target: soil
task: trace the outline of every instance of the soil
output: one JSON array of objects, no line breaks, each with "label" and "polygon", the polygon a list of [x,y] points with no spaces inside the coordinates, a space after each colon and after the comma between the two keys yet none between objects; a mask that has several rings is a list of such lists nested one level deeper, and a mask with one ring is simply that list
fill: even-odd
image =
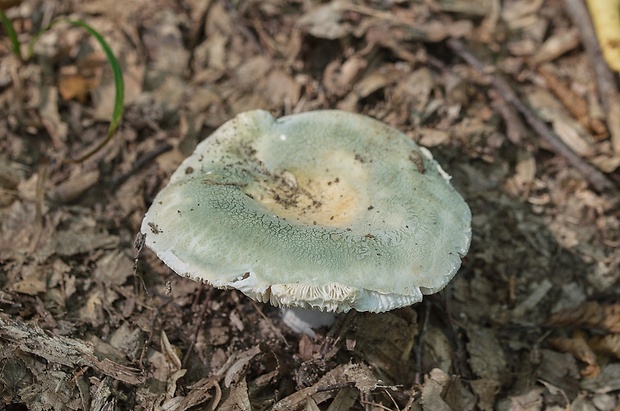
[{"label": "soil", "polygon": [[[0,410],[539,410],[617,410],[620,406],[620,223],[619,195],[620,135],[612,109],[618,102],[616,73],[606,84],[599,70],[605,64],[600,54],[592,54],[581,17],[571,18],[573,0],[443,0],[429,1],[377,0],[134,0],[52,1],[28,0],[0,3],[14,27],[25,59],[17,58],[4,31],[0,41],[0,343]],[[176,167],[208,135],[239,112],[260,108],[279,116],[319,109],[338,109],[370,115],[402,131],[432,152],[471,207],[473,239],[460,270],[448,287],[416,305],[380,314],[349,312],[312,338],[292,332],[282,321],[278,308],[252,301],[238,291],[216,289],[176,275],[139,242],[139,226],[148,207]],[[96,39],[82,28],[61,21],[36,39],[31,57],[27,46],[41,28],[64,18],[84,21],[101,34],[120,62],[125,86],[123,119],[112,140],[86,160],[74,161],[103,142],[114,108],[115,83],[108,61]]]}]

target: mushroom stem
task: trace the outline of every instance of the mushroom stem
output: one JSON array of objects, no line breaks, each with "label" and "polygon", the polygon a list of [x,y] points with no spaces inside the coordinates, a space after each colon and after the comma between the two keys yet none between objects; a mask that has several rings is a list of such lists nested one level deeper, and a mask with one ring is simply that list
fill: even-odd
[{"label": "mushroom stem", "polygon": [[313,329],[316,329],[323,326],[331,326],[335,321],[336,314],[333,312],[326,312],[318,310],[293,307],[295,308],[282,308],[281,314],[283,322],[292,330],[297,333],[303,333],[312,338],[316,338],[316,334]]}]

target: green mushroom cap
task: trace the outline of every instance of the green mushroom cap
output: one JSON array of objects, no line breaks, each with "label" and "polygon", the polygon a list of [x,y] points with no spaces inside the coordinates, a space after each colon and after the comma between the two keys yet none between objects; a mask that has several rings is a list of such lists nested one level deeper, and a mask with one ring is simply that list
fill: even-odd
[{"label": "green mushroom cap", "polygon": [[450,179],[428,151],[397,130],[369,117],[340,111],[315,111],[274,119],[268,112],[258,110],[241,113],[223,125],[200,144],[172,175],[168,184],[156,197],[142,223],[141,230],[146,236],[145,242],[175,273],[219,287],[236,288],[252,298],[278,306],[312,308],[337,312],[351,310],[380,312],[420,302],[423,294],[431,294],[443,289],[459,268],[471,241],[471,213],[467,204],[449,183]]}]

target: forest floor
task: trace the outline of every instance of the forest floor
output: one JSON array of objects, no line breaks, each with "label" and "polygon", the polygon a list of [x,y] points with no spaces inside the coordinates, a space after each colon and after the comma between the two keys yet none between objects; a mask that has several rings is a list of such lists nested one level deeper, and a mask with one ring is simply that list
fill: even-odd
[{"label": "forest floor", "polygon": [[[0,37],[0,337],[0,409],[7,410],[349,410],[620,410],[620,214],[618,203],[620,148],[611,143],[620,135],[598,88],[600,56],[591,59],[583,45],[587,34],[571,17],[567,1],[556,0],[336,0],[328,3],[308,0],[130,0],[57,1],[25,0],[7,10],[24,51],[36,31],[58,17],[84,20],[102,34],[121,63],[125,86],[125,113],[118,131],[108,145],[84,162],[69,161],[101,143],[112,115],[115,87],[109,64],[95,39],[79,27],[60,22],[36,41],[32,58],[22,62],[12,53],[7,36]],[[138,252],[133,243],[147,208],[178,165],[209,134],[240,111],[265,108],[275,116],[330,108],[362,113],[392,125],[431,150],[473,210],[472,245],[458,274],[446,289],[416,305],[381,314],[349,313],[313,338],[297,335],[284,326],[277,308],[253,302],[238,291],[217,289],[177,276],[148,249]]]}]

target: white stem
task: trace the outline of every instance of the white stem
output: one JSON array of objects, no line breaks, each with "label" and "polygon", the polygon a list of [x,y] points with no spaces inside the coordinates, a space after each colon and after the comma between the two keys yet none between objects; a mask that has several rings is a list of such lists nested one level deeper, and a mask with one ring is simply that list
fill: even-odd
[{"label": "white stem", "polygon": [[312,338],[316,338],[316,333],[312,330],[323,326],[329,326],[334,323],[336,314],[332,312],[325,312],[311,309],[295,308],[283,308],[281,311],[283,322],[291,329],[297,333],[303,333]]}]

